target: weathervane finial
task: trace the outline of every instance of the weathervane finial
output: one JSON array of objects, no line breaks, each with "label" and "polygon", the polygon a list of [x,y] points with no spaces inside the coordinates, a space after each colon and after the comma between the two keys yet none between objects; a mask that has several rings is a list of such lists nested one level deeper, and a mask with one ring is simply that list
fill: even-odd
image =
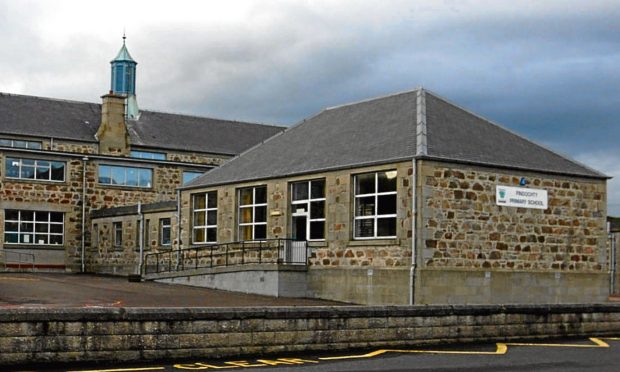
[{"label": "weathervane finial", "polygon": [[123,30],[123,35],[122,40],[123,38],[123,44],[125,44],[126,37],[126,33],[125,26]]}]

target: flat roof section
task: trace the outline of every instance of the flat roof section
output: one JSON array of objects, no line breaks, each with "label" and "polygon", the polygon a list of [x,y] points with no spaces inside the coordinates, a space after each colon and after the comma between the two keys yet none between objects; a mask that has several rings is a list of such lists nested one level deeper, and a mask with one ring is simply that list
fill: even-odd
[{"label": "flat roof section", "polygon": [[343,306],[348,304],[325,300],[290,298],[279,298],[178,285],[173,285],[151,282],[130,282],[124,277],[101,276],[84,274],[24,273],[0,273],[0,308],[80,307],[241,307],[288,306]]}]

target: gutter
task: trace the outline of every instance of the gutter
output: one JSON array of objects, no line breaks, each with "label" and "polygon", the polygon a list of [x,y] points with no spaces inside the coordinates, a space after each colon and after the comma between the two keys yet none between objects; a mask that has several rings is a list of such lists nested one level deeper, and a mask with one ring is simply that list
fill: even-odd
[{"label": "gutter", "polygon": [[177,210],[176,214],[177,222],[177,242],[176,265],[176,269],[178,272],[180,265],[180,256],[182,247],[181,244],[181,190],[177,188]]},{"label": "gutter", "polygon": [[417,159],[413,158],[412,163],[412,204],[411,227],[412,231],[411,244],[411,263],[409,277],[409,305],[415,305],[415,292],[416,270],[417,266],[416,245],[417,235],[416,226],[417,214],[416,177],[417,179],[416,170],[416,160]]},{"label": "gutter", "polygon": [[617,251],[616,242],[616,235],[611,229],[611,222],[607,222],[607,227],[608,235],[610,242],[610,295],[614,295],[616,290],[615,287],[616,265],[617,264],[616,259],[616,249]]},{"label": "gutter", "polygon": [[139,232],[139,264],[137,270],[137,275],[141,275],[143,268],[144,243],[144,215],[142,211],[142,204],[139,200],[137,207],[137,212],[139,216],[140,225]]},{"label": "gutter", "polygon": [[83,167],[82,172],[82,200],[81,233],[81,253],[80,257],[81,265],[81,273],[85,273],[85,233],[86,229],[85,225],[86,221],[86,189],[86,169],[87,163],[89,159],[86,155],[82,159],[82,163]]}]

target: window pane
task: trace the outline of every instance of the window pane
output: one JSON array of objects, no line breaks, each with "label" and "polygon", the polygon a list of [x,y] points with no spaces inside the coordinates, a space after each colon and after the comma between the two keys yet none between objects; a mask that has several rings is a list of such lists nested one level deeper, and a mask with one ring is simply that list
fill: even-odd
[{"label": "window pane", "polygon": [[142,187],[151,187],[152,183],[152,170],[150,169],[140,169],[139,172],[139,186]]},{"label": "window pane", "polygon": [[195,201],[193,203],[195,211],[197,209],[205,209],[206,203],[205,198],[206,200],[205,194],[198,194],[193,196],[194,200]]},{"label": "window pane", "polygon": [[98,182],[101,183],[106,184],[110,184],[111,182],[111,167],[103,165],[99,165],[99,178]]},{"label": "window pane", "polygon": [[307,200],[308,198],[308,182],[299,182],[293,184],[292,199],[293,200]]},{"label": "window pane", "polygon": [[378,210],[377,215],[391,214],[396,214],[396,194],[390,195],[378,195]]},{"label": "window pane", "polygon": [[311,198],[314,199],[320,198],[324,198],[325,194],[325,181],[323,180],[316,180],[311,182]]},{"label": "window pane", "polygon": [[19,226],[18,222],[5,222],[5,231],[8,232],[18,232],[18,226]]},{"label": "window pane", "polygon": [[62,244],[63,241],[61,240],[63,239],[62,235],[50,235],[50,239],[49,244]]},{"label": "window pane", "polygon": [[207,214],[207,224],[210,225],[216,225],[217,223],[217,211],[213,210],[215,211],[208,211]]},{"label": "window pane", "polygon": [[4,242],[7,243],[18,243],[18,234],[16,233],[5,233],[5,237]]},{"label": "window pane", "polygon": [[255,234],[254,238],[255,240],[262,239],[266,239],[266,225],[255,225]]},{"label": "window pane", "polygon": [[111,184],[116,185],[124,185],[125,183],[125,168],[117,167],[111,167]]},{"label": "window pane", "polygon": [[55,222],[63,222],[63,213],[57,212],[51,212],[49,213],[50,219],[50,221]]},{"label": "window pane", "polygon": [[55,233],[62,234],[63,230],[63,225],[61,224],[51,224],[50,227],[50,233]]},{"label": "window pane", "polygon": [[310,239],[324,239],[325,222],[323,221],[314,221],[310,222]]},{"label": "window pane", "polygon": [[375,192],[375,173],[371,173],[369,174],[362,174],[356,176],[356,192],[355,190],[356,195],[369,194]]},{"label": "window pane", "polygon": [[216,242],[217,240],[216,232],[217,232],[216,228],[208,228],[207,231],[207,242]]},{"label": "window pane", "polygon": [[379,192],[385,192],[396,191],[396,184],[397,178],[396,180],[397,172],[395,171],[388,171],[379,173],[378,174],[378,184]]},{"label": "window pane", "polygon": [[126,171],[126,185],[131,186],[138,186],[139,182],[138,184],[139,179],[138,174],[139,170],[135,168],[127,168]]},{"label": "window pane", "polygon": [[28,144],[28,148],[33,149],[41,149],[42,147],[41,143],[37,142],[29,142]]},{"label": "window pane", "polygon": [[37,167],[36,169],[36,173],[35,178],[39,180],[49,180],[50,178],[50,168],[46,167]]},{"label": "window pane", "polygon": [[6,169],[7,177],[15,178],[19,177],[19,165],[20,163],[18,159],[10,158],[6,158],[5,165]]},{"label": "window pane", "polygon": [[27,142],[25,141],[18,140],[14,140],[13,143],[13,147],[20,148],[27,148]]},{"label": "window pane", "polygon": [[20,243],[31,244],[34,242],[34,235],[32,234],[20,234]]},{"label": "window pane", "polygon": [[13,220],[17,221],[19,217],[19,211],[15,210],[5,210],[5,220]]},{"label": "window pane", "polygon": [[323,201],[318,201],[316,202],[311,202],[310,214],[310,218],[313,219],[324,218],[324,208],[325,202]]},{"label": "window pane", "polygon": [[48,233],[49,231],[49,224],[45,223],[39,223],[35,224],[35,232],[40,233]]},{"label": "window pane", "polygon": [[256,187],[255,190],[255,199],[256,197],[255,204],[267,203],[267,192],[266,187],[262,186],[264,187]]},{"label": "window pane", "polygon": [[36,212],[35,214],[35,218],[34,220],[38,222],[48,222],[49,220],[49,213],[43,212]]},{"label": "window pane", "polygon": [[65,163],[61,162],[52,162],[51,165],[51,179],[54,180],[60,181],[64,181],[64,173]]},{"label": "window pane", "polygon": [[194,229],[194,242],[198,243],[206,241],[205,240],[205,230],[202,228],[197,228],[199,229]]},{"label": "window pane", "polygon": [[240,222],[243,223],[249,223],[253,222],[252,216],[253,216],[251,207],[247,207],[245,208],[240,208]]},{"label": "window pane", "polygon": [[205,213],[201,211],[199,212],[195,212],[194,215],[194,225],[197,226],[204,226],[205,224]]},{"label": "window pane", "polygon": [[35,177],[35,168],[32,166],[27,166],[22,163],[21,174],[20,178],[27,179],[34,179]]},{"label": "window pane", "polygon": [[391,217],[393,218],[378,218],[377,223],[377,236],[395,236],[396,234],[396,218]]},{"label": "window pane", "polygon": [[212,192],[207,193],[208,204],[208,208],[217,208],[217,192],[214,191]]},{"label": "window pane", "polygon": [[240,189],[240,205],[249,205],[253,203],[253,189],[251,188]]},{"label": "window pane", "polygon": [[20,216],[21,214],[21,220],[24,221],[34,221],[34,212],[32,211],[21,211]]},{"label": "window pane", "polygon": [[240,239],[243,240],[252,240],[252,226],[241,226],[240,229]]},{"label": "window pane", "polygon": [[36,165],[39,167],[45,167],[49,168],[50,166],[50,162],[45,160],[38,160]]},{"label": "window pane", "polygon": [[374,235],[374,219],[365,219],[361,220],[356,220],[355,223],[355,236],[358,237],[373,237]]},{"label": "window pane", "polygon": [[366,197],[356,198],[356,211],[355,216],[373,216],[375,213],[375,196]]},{"label": "window pane", "polygon": [[294,204],[292,205],[292,209],[293,213],[298,213],[307,212],[308,205],[307,201],[306,203],[298,204]]},{"label": "window pane", "polygon": [[7,139],[0,139],[0,146],[12,147],[11,146],[12,141]]},{"label": "window pane", "polygon": [[262,207],[256,207],[255,210],[255,217],[254,222],[266,222],[266,212],[267,208],[264,206]]},{"label": "window pane", "polygon": [[46,233],[45,235],[41,234],[37,234],[36,236],[35,234],[35,243],[38,244],[48,244],[48,236]]},{"label": "window pane", "polygon": [[35,160],[31,159],[22,159],[21,161],[23,165],[32,166],[36,165],[35,164]]}]

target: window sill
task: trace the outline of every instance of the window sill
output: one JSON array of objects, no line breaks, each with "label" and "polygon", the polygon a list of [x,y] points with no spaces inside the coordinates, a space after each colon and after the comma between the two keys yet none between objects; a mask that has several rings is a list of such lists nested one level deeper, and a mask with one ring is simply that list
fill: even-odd
[{"label": "window sill", "polygon": [[6,182],[27,183],[46,184],[51,185],[66,185],[68,184],[66,180],[61,181],[57,180],[50,180],[36,179],[20,178],[4,177],[4,181]]},{"label": "window sill", "polygon": [[400,239],[389,238],[387,239],[377,239],[357,240],[353,240],[349,241],[348,246],[381,246],[400,245]]},{"label": "window sill", "polygon": [[139,191],[153,191],[153,187],[128,186],[126,185],[117,185],[105,184],[97,183],[96,185],[99,187],[105,188],[118,189],[126,190]]},{"label": "window sill", "polygon": [[3,248],[8,250],[15,249],[23,250],[24,249],[32,249],[59,250],[65,250],[65,249],[64,245],[38,245],[20,244],[16,244],[4,243]]}]

